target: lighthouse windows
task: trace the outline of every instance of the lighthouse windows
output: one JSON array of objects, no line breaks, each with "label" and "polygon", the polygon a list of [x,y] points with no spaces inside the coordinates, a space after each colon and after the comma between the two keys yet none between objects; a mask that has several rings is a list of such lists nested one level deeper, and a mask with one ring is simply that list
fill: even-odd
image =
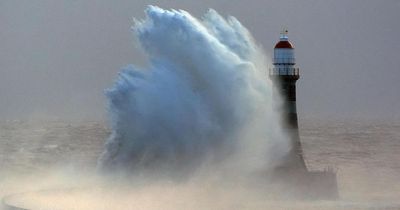
[{"label": "lighthouse windows", "polygon": [[295,64],[294,49],[286,48],[278,48],[274,49],[274,64]]}]

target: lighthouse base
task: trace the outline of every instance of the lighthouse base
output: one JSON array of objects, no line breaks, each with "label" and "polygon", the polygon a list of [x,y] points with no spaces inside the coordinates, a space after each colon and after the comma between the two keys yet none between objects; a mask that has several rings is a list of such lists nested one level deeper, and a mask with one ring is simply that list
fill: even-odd
[{"label": "lighthouse base", "polygon": [[282,196],[294,199],[305,200],[335,200],[339,198],[336,173],[332,170],[320,171],[313,171],[299,170],[291,168],[277,168],[269,177],[271,183],[279,188],[285,189],[282,192]]}]

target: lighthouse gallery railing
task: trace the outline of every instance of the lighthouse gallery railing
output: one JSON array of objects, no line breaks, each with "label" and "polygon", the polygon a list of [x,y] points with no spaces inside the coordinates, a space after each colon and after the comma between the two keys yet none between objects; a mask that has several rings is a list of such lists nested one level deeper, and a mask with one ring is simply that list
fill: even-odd
[{"label": "lighthouse gallery railing", "polygon": [[269,69],[269,75],[286,75],[295,76],[299,75],[299,68],[296,68],[288,67],[286,68],[273,68]]}]

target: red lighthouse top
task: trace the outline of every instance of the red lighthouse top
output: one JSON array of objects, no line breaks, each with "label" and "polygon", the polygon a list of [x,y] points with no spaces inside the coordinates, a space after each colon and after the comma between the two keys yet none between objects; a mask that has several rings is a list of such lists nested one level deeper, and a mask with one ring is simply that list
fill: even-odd
[{"label": "red lighthouse top", "polygon": [[288,35],[288,30],[284,30],[281,32],[280,41],[275,45],[275,49],[279,48],[283,48],[294,49],[294,47],[288,40],[288,38],[287,33]]}]

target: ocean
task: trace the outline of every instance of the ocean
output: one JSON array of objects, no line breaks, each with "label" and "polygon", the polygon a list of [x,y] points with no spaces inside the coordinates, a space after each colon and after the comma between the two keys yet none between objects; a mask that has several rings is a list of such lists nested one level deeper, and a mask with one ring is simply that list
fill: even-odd
[{"label": "ocean", "polygon": [[[300,119],[300,130],[302,147],[306,163],[309,170],[322,170],[330,168],[337,172],[339,195],[338,210],[349,203],[360,205],[360,209],[400,209],[398,200],[400,193],[400,121],[366,120],[334,120]],[[51,185],[57,183],[50,178],[45,185],[35,185],[38,177],[46,177],[47,173],[56,171],[64,176],[76,176],[80,173],[96,173],[97,158],[101,155],[105,141],[110,133],[104,122],[70,122],[54,121],[50,122],[18,121],[9,121],[0,123],[0,196],[4,197],[8,195],[27,191],[44,190],[39,188],[48,187],[53,189],[60,185]]]}]

